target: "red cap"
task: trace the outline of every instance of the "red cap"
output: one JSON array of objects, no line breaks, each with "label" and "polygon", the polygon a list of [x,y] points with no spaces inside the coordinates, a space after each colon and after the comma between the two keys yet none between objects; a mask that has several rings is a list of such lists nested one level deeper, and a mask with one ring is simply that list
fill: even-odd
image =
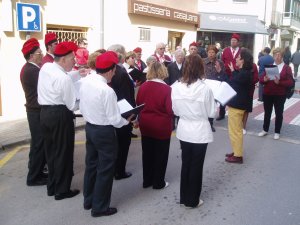
[{"label": "red cap", "polygon": [[139,47],[136,48],[132,51],[136,53],[141,53],[142,51],[143,50]]},{"label": "red cap", "polygon": [[55,56],[61,57],[67,55],[72,52],[77,50],[78,48],[77,44],[76,44],[73,42],[60,42],[56,47],[54,53]]},{"label": "red cap", "polygon": [[240,39],[240,35],[236,33],[233,33],[231,38],[233,38],[237,40],[238,42]]},{"label": "red cap", "polygon": [[193,46],[198,47],[198,44],[196,42],[192,42],[189,46],[189,47]]},{"label": "red cap", "polygon": [[27,40],[23,45],[22,50],[21,50],[24,56],[30,53],[33,53],[33,49],[35,51],[36,49],[40,47],[40,45],[37,39],[35,38],[31,38]]},{"label": "red cap", "polygon": [[49,33],[45,34],[45,45],[50,45],[52,43],[57,42],[57,38],[55,33]]},{"label": "red cap", "polygon": [[104,70],[109,68],[116,64],[119,62],[118,57],[116,53],[112,51],[108,51],[100,55],[96,58],[96,69]]}]

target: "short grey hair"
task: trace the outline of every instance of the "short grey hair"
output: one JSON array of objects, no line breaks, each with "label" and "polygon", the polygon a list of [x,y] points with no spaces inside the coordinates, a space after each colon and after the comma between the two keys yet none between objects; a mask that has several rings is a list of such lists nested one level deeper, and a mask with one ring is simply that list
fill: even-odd
[{"label": "short grey hair", "polygon": [[184,56],[185,56],[185,52],[181,49],[177,49],[174,53],[174,55],[175,57],[181,54]]},{"label": "short grey hair", "polygon": [[124,63],[122,62],[125,58],[126,53],[125,48],[123,45],[119,44],[114,44],[110,46],[109,46],[107,50],[108,51],[113,51],[117,53],[118,55],[119,63]]},{"label": "short grey hair", "polygon": [[146,63],[147,65],[153,62],[157,61],[157,60],[155,56],[150,56],[146,59]]},{"label": "short grey hair", "polygon": [[165,43],[161,42],[156,44],[156,49],[160,48],[161,46],[165,47],[167,45]]}]

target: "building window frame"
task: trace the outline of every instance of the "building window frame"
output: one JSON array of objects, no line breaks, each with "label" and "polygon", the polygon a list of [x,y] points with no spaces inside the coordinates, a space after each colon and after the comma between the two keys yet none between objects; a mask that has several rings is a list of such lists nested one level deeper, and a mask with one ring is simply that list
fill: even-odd
[{"label": "building window frame", "polygon": [[151,29],[149,28],[143,27],[139,27],[139,41],[142,42],[150,42],[151,40]]}]

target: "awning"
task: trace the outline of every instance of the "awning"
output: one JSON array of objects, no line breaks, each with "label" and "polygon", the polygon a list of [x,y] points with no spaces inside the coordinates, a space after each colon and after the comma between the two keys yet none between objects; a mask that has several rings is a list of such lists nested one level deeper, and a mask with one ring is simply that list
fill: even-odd
[{"label": "awning", "polygon": [[257,16],[243,15],[224,14],[210,13],[200,13],[200,31],[204,31],[227,32],[234,32],[247,33],[268,34],[267,30]]}]

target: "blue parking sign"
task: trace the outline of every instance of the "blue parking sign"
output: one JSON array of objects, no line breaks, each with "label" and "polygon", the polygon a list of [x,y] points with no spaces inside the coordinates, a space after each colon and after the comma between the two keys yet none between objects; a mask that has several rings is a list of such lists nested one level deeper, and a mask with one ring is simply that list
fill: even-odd
[{"label": "blue parking sign", "polygon": [[41,22],[40,5],[36,4],[16,3],[17,15],[17,26],[19,31],[23,31],[40,32],[41,30]]}]

